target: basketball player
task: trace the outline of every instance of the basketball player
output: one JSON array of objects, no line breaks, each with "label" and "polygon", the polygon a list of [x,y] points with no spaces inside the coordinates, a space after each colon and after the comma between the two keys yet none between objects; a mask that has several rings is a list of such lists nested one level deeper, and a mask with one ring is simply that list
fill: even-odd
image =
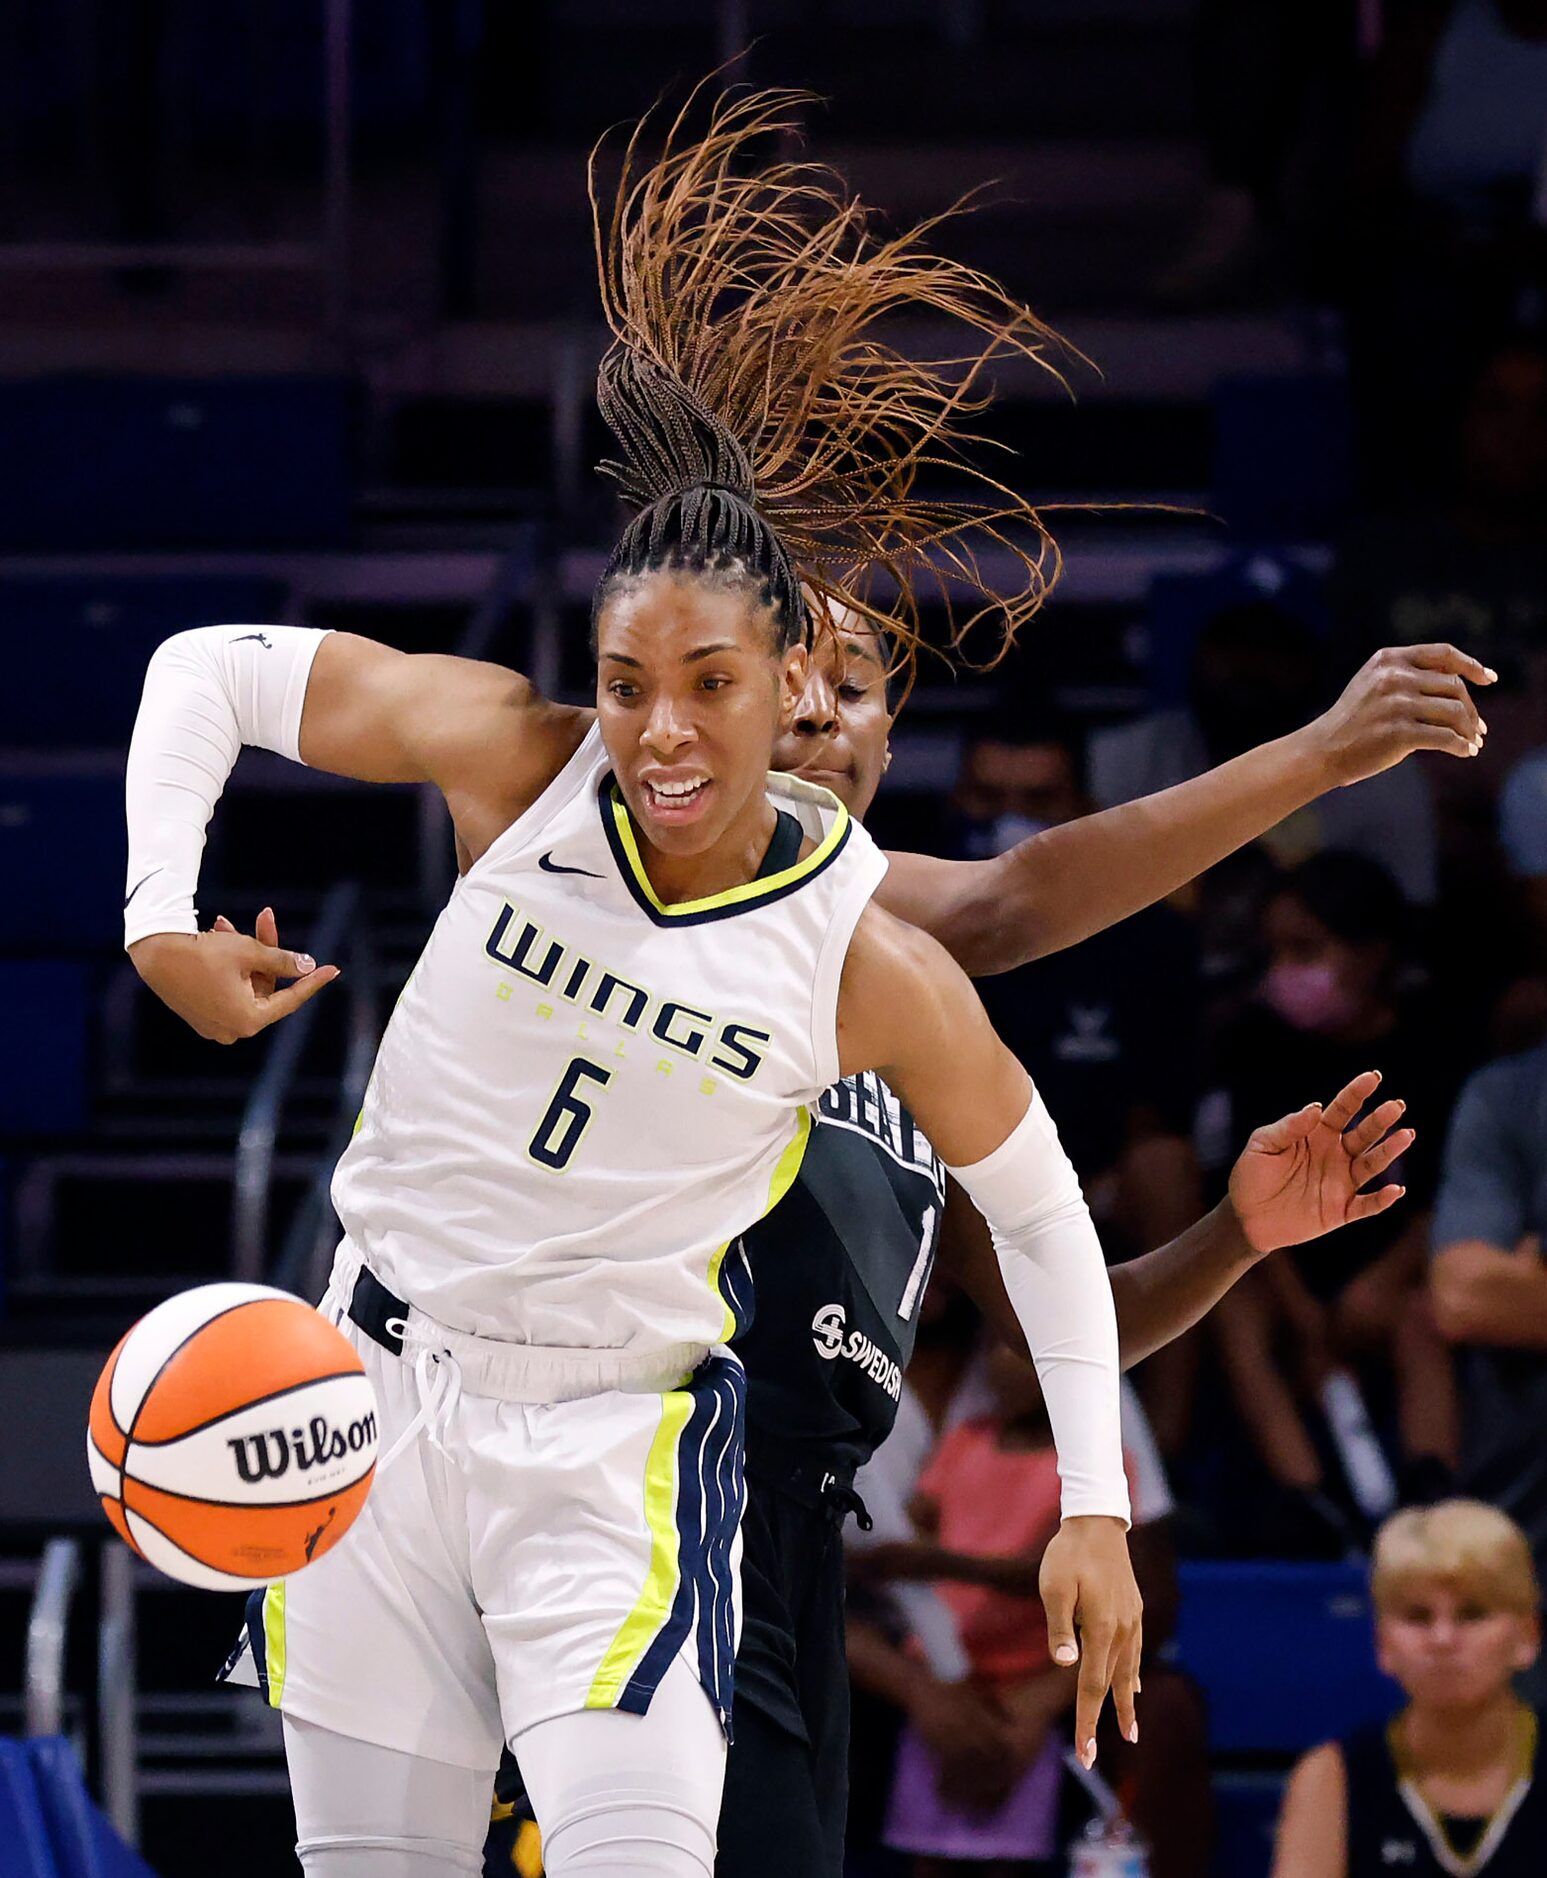
[{"label": "basketball player", "polygon": [[905,624],[911,576],[932,553],[951,552],[970,579],[970,538],[1020,523],[1025,587],[993,607],[1010,635],[1041,601],[1043,536],[1033,512],[982,477],[997,506],[928,502],[913,490],[919,460],[951,445],[962,391],[950,373],[889,356],[871,332],[880,314],[927,307],[1034,355],[1041,329],[987,282],[905,240],[876,241],[848,194],[797,163],[745,169],[746,150],[788,123],[790,99],[754,94],[717,104],[709,134],[626,176],[604,252],[612,347],[597,390],[623,459],[611,472],[635,514],[602,574],[593,611],[598,670],[596,714],[552,705],[510,672],[293,628],[209,628],[175,637],[152,660],[129,760],[126,943],[149,985],[207,1036],[245,1035],[313,991],[323,972],[260,1007],[246,940],[198,930],[193,903],[206,825],[242,744],[253,743],[361,780],[435,782],[449,802],[465,870],[394,1010],[333,1196],[345,1229],[325,1308],[356,1342],[378,1395],[385,1456],[368,1506],[332,1553],[268,1596],[252,1638],[284,1722],[303,1866],[317,1878],[417,1878],[478,1868],[500,1743],[517,1746],[554,1878],[601,1872],[702,1878],[713,1866],[735,1652],[744,1383],[727,1343],[750,1303],[738,1236],[789,1187],[810,1135],[810,1108],[839,1077],[882,1071],[995,1230],[1007,1286],[1038,1362],[1062,1469],[1064,1518],[1042,1568],[1055,1654],[1081,1666],[1075,1736],[1088,1764],[1106,1691],[1131,1736],[1141,1614],[1127,1554],[1115,1317],[1099,1247],[1073,1171],[1024,1072],[994,1036],[964,974],[933,941],[870,903],[886,864],[835,797],[767,772],[805,684],[811,621],[793,554],[823,597],[853,604],[868,569],[902,576]]}]

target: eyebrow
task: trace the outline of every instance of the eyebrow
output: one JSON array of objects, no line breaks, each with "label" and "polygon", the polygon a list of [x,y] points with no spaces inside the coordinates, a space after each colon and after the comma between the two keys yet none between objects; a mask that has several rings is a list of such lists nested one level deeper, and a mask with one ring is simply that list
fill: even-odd
[{"label": "eyebrow", "polygon": [[862,640],[846,638],[842,642],[843,649],[871,662],[879,669],[883,669],[882,661],[873,645]]},{"label": "eyebrow", "polygon": [[[682,655],[681,664],[695,663],[722,653],[739,651],[740,647],[733,642],[719,642],[696,648]],[[642,670],[643,661],[617,652],[606,652],[601,655],[606,661]]]}]

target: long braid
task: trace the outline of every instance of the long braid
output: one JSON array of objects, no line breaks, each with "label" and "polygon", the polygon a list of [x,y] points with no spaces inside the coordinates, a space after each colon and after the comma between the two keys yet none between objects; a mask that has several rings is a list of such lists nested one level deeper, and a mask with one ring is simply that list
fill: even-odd
[{"label": "long braid", "polygon": [[[824,616],[843,606],[887,626],[901,663],[910,667],[920,644],[917,587],[932,579],[948,610],[950,650],[969,663],[994,664],[1042,601],[1058,572],[1058,551],[1033,506],[970,461],[966,446],[984,442],[961,423],[990,402],[984,375],[994,357],[1015,352],[1047,368],[1052,333],[990,278],[927,250],[939,215],[900,235],[883,237],[836,173],[800,159],[749,163],[750,146],[796,135],[810,93],[730,89],[715,100],[706,134],[691,140],[684,125],[702,85],[670,124],[661,156],[641,166],[642,121],[628,141],[620,184],[604,216],[594,150],[589,174],[602,302],[614,340],[598,372],[597,401],[619,451],[598,468],[636,512],[609,560],[596,596],[596,611],[621,580],[672,565],[747,584],[773,610],[786,645],[811,631],[803,583]],[[913,360],[885,341],[878,329],[888,317],[943,314],[972,338],[967,351],[945,359]],[[990,547],[1016,571],[1011,593],[994,593],[978,563]],[[919,493],[920,474],[944,471],[968,492],[952,499]],[[974,657],[965,644],[980,623],[990,624],[986,649]],[[958,618],[952,601],[963,590],[976,599],[968,617]]]}]

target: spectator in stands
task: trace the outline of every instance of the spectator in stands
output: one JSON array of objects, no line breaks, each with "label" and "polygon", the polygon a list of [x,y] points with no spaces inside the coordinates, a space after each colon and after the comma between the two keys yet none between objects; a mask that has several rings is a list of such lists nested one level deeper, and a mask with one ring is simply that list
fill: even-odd
[{"label": "spectator in stands", "polygon": [[[1341,1550],[1351,1530],[1339,1513],[1308,1418],[1315,1404],[1331,1416],[1347,1471],[1359,1463],[1342,1405],[1352,1400],[1344,1379],[1354,1372],[1381,1391],[1394,1386],[1405,1493],[1430,1498],[1445,1487],[1457,1455],[1456,1408],[1449,1355],[1424,1306],[1427,1213],[1437,1152],[1424,1140],[1397,1164],[1392,1177],[1407,1189],[1406,1203],[1321,1247],[1309,1245],[1256,1271],[1220,1304],[1215,1319],[1224,1366],[1246,1428],[1285,1498],[1273,1512],[1289,1521],[1273,1544],[1310,1543],[1319,1523],[1326,1542]],[[1327,852],[1287,874],[1265,911],[1266,966],[1254,1000],[1219,1038],[1211,1087],[1200,1108],[1198,1137],[1206,1166],[1222,1172],[1244,1141],[1253,1115],[1282,1107],[1285,1091],[1339,1086],[1360,1069],[1376,1064],[1418,1128],[1440,1131],[1464,1071],[1440,1011],[1425,994],[1404,984],[1402,948],[1411,914],[1390,875],[1361,856]],[[1364,1507],[1369,1515],[1383,1511],[1377,1490]]]},{"label": "spectator in stands", "polygon": [[1488,741],[1476,764],[1461,765],[1465,789],[1495,794],[1505,770],[1547,734],[1547,347],[1535,339],[1513,338],[1491,346],[1471,376],[1438,480],[1440,497],[1376,516],[1344,542],[1331,592],[1348,659],[1361,659],[1378,646],[1449,639],[1497,671],[1499,676],[1487,699]]},{"label": "spectator in stands", "polygon": [[1516,1697],[1511,1681],[1537,1660],[1540,1644],[1539,1588],[1526,1539],[1506,1514],[1474,1500],[1453,1500],[1396,1514],[1377,1535],[1372,1574],[1378,1660],[1408,1698],[1395,1719],[1318,1747],[1301,1760],[1291,1778],[1280,1819],[1273,1878],[1369,1878],[1397,1870],[1417,1878],[1443,1874],[1534,1875],[1547,1868],[1547,1785],[1538,1776],[1539,1716]]},{"label": "spectator in stands", "polygon": [[[1188,920],[1161,904],[1031,967],[981,982],[980,992],[1002,1038],[1023,1062],[1059,1119],[1061,1137],[1079,1172],[1110,1258],[1146,1251],[1169,1240],[1199,1215],[1202,1185],[1188,1132],[1197,1095],[1198,967],[1196,942]],[[1034,832],[1077,819],[1091,808],[1082,786],[1083,752],[1072,724],[1056,716],[1021,713],[968,743],[954,794],[958,851],[969,858],[998,854]],[[1162,1447],[1169,1454],[1180,1448],[1189,1416],[1197,1340],[1189,1335],[1150,1360],[1144,1377]]]},{"label": "spectator in stands", "polygon": [[1540,1567],[1547,1559],[1547,1272],[1541,1253],[1547,1242],[1547,1045],[1488,1065],[1468,1080],[1452,1117],[1433,1220],[1431,1286],[1434,1313],[1442,1333],[1462,1352],[1462,1482],[1467,1490],[1504,1508],[1525,1529]]},{"label": "spectator in stands", "polygon": [[1514,894],[1520,945],[1518,974],[1504,991],[1495,1010],[1491,1034],[1500,1053],[1517,1054],[1547,1039],[1547,746],[1542,746],[1524,756],[1506,778],[1499,802],[1498,838]]},{"label": "spectator in stands", "polygon": [[[1089,773],[1091,792],[1100,807],[1128,801],[1187,779],[1249,749],[1297,731],[1325,704],[1327,665],[1325,645],[1309,627],[1270,598],[1228,605],[1203,624],[1192,654],[1187,705],[1157,712],[1091,738]],[[1284,864],[1330,847],[1365,854],[1392,868],[1409,900],[1428,905],[1435,893],[1435,844],[1429,786],[1419,765],[1406,763],[1325,795],[1274,829],[1262,844]],[[1204,944],[1212,948],[1211,922],[1205,922]]]},{"label": "spectator in stands", "polygon": [[[1066,1674],[1048,1666],[1040,1609],[1019,1594],[1034,1590],[1047,1457],[1033,1370],[1007,1349],[984,1350],[973,1316],[937,1277],[929,1295],[896,1429],[856,1482],[873,1510],[898,1497],[934,1496],[939,1505],[938,1542],[879,1543],[851,1533],[849,1555],[858,1575],[848,1613],[849,1656],[868,1748],[887,1737],[888,1708],[907,1718],[890,1811],[892,1843],[916,1849],[926,1836],[942,1855],[948,1842],[962,1858],[980,1859],[988,1844],[1049,1845],[1054,1813],[1069,1814],[1056,1728],[1073,1698]],[[1146,1607],[1143,1728],[1136,1747],[1103,1722],[1098,1758],[1151,1848],[1153,1878],[1192,1878],[1206,1866],[1212,1831],[1204,1710],[1196,1688],[1162,1659],[1176,1617],[1175,1564],[1168,1528],[1173,1501],[1138,1399],[1124,1391],[1124,1440],[1133,1494],[1132,1552]],[[1009,1702],[982,1649],[979,1623],[989,1612],[1018,1619],[1009,1635],[1016,1650],[1024,1642],[1025,1685]],[[933,1613],[919,1610],[920,1578],[937,1575],[949,1628],[944,1646]],[[989,1467],[1006,1475],[992,1493],[971,1497],[971,1475],[986,1453]],[[1022,1447],[983,1449],[1009,1421],[1016,1421]],[[958,1549],[978,1543],[999,1556],[965,1560]],[[954,1665],[946,1659],[960,1634],[968,1654]],[[889,1603],[903,1586],[911,1599],[905,1610]],[[857,1790],[875,1772],[856,1769]]]},{"label": "spectator in stands", "polygon": [[1355,239],[1350,245],[1351,333],[1356,385],[1362,387],[1372,487],[1422,489],[1433,479],[1435,434],[1461,388],[1465,362],[1502,330],[1539,306],[1542,271],[1542,180],[1547,149],[1547,0],[1413,0],[1383,9],[1389,29],[1368,83],[1359,161],[1353,190]]}]

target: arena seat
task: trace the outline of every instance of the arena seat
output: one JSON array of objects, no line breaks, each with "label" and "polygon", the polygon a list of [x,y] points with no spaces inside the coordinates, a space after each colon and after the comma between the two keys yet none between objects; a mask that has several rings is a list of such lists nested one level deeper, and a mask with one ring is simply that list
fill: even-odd
[{"label": "arena seat", "polygon": [[213,379],[57,377],[0,384],[0,459],[24,470],[12,477],[0,516],[0,550],[23,552],[217,546],[225,549],[334,542],[348,534],[353,502],[353,391],[338,377],[296,376]]},{"label": "arena seat", "polygon": [[18,749],[126,748],[148,660],[163,638],[190,627],[227,622],[267,623],[283,619],[287,596],[280,582],[181,575],[116,577],[71,574],[64,576],[0,575],[0,633],[6,646],[5,686],[0,691],[0,746]]},{"label": "arena seat", "polygon": [[1185,1562],[1178,1571],[1182,1598],[1175,1645],[1179,1662],[1203,1689],[1208,1702],[1210,1746],[1214,1754],[1297,1754],[1319,1742],[1389,1715],[1396,1705],[1396,1688],[1376,1669],[1371,1610],[1364,1570],[1357,1563]]},{"label": "arena seat", "polygon": [[117,948],[122,939],[121,912],[125,858],[121,765],[100,774],[20,774],[0,777],[0,952],[75,956]]},{"label": "arena seat", "polygon": [[0,1740],[0,1847],[4,1847],[4,1869],[8,1878],[64,1878],[54,1857],[31,1759],[21,1741]]},{"label": "arena seat", "polygon": [[92,988],[90,968],[73,961],[0,961],[0,1008],[6,1015],[0,1034],[0,1138],[74,1133],[85,1129],[89,1118],[89,1031]]},{"label": "arena seat", "polygon": [[1275,1829],[1285,1782],[1284,1776],[1269,1772],[1229,1772],[1217,1775],[1212,1783],[1215,1814],[1215,1849],[1213,1867],[1216,1878],[1268,1878],[1272,1860]]},{"label": "arena seat", "polygon": [[1276,375],[1234,374],[1219,383],[1214,396],[1213,507],[1236,532],[1258,540],[1315,539],[1337,532],[1348,518],[1354,499],[1354,452],[1352,417],[1346,380],[1324,372]]},{"label": "arena seat", "polygon": [[47,1828],[59,1878],[154,1878],[151,1869],[139,1855],[121,1840],[86,1791],[78,1759],[68,1740],[58,1736],[32,1739],[26,1747],[39,1804]]}]

